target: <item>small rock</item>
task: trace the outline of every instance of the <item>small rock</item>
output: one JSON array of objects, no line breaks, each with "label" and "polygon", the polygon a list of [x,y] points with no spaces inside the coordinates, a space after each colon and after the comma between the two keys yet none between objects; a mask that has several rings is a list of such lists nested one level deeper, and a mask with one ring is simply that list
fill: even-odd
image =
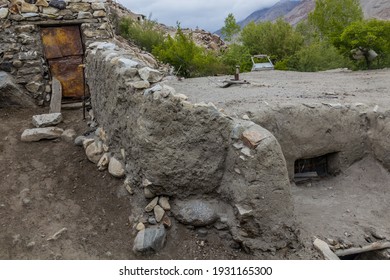
[{"label": "small rock", "polygon": [[103,171],[107,169],[110,161],[110,157],[108,153],[105,153],[100,159],[98,163],[97,162],[98,169],[99,171]]},{"label": "small rock", "polygon": [[154,208],[154,214],[157,222],[159,223],[162,219],[164,217],[165,213],[164,209],[158,205],[157,204]]},{"label": "small rock", "polygon": [[142,185],[143,187],[147,187],[153,184],[149,181],[149,180],[144,178],[142,181]]},{"label": "small rock", "polygon": [[147,81],[138,81],[134,82],[128,85],[134,87],[136,89],[145,89],[150,87],[150,83]]},{"label": "small rock", "polygon": [[0,19],[4,19],[7,18],[8,14],[8,8],[0,8]]},{"label": "small rock", "polygon": [[166,197],[163,196],[159,198],[159,204],[162,208],[163,209],[166,211],[168,211],[172,208],[171,207],[169,203],[169,199],[170,198]]},{"label": "small rock", "polygon": [[172,226],[172,222],[170,218],[166,215],[165,215],[162,220],[163,225],[168,229],[170,229]]},{"label": "small rock", "polygon": [[236,143],[232,145],[234,146],[233,147],[239,150],[243,148],[244,147],[242,143]]},{"label": "small rock", "polygon": [[163,85],[163,87],[160,94],[162,94],[160,95],[164,98],[170,97],[168,96],[173,95],[175,94],[175,90],[171,87],[166,85]]},{"label": "small rock", "polygon": [[150,199],[152,199],[156,197],[156,196],[147,186],[146,188],[145,186],[144,191],[145,198]]},{"label": "small rock", "polygon": [[245,155],[246,156],[250,157],[251,155],[251,150],[247,147],[245,147],[241,149],[241,153]]},{"label": "small rock", "polygon": [[95,11],[93,14],[94,19],[95,18],[99,18],[104,17],[106,16],[106,12],[102,10],[97,10],[99,11]]},{"label": "small rock", "polygon": [[77,20],[78,19],[89,19],[93,18],[93,15],[89,12],[83,12],[82,11],[78,12]]},{"label": "small rock", "polygon": [[73,142],[73,141],[75,138],[77,134],[76,133],[74,129],[66,129],[63,133],[61,137],[64,140],[68,142]]},{"label": "small rock", "polygon": [[130,185],[126,184],[125,183],[125,188],[130,195],[133,195],[134,193],[134,192],[131,187]]},{"label": "small rock", "polygon": [[99,142],[95,142],[95,141],[89,145],[88,146],[85,151],[86,154],[88,159],[92,162],[96,164],[97,164],[103,155],[103,151],[102,144]]},{"label": "small rock", "polygon": [[49,6],[56,8],[60,10],[61,10],[65,9],[67,4],[66,3],[65,1],[59,0],[51,0],[49,4]]},{"label": "small rock", "polygon": [[174,209],[172,209],[175,216],[180,222],[187,225],[198,226],[205,226],[213,224],[218,218],[217,214],[216,214],[215,210],[211,204],[205,201],[199,200],[191,200],[185,201],[177,202]]},{"label": "small rock", "polygon": [[148,219],[148,223],[152,225],[156,225],[157,223],[156,219],[154,218],[156,217],[149,217]]},{"label": "small rock", "polygon": [[149,212],[153,211],[154,207],[157,205],[158,201],[158,199],[160,198],[156,197],[145,207],[145,212]]},{"label": "small rock", "polygon": [[162,80],[163,76],[163,74],[157,70],[147,67],[138,70],[140,76],[142,80],[147,81],[152,83],[156,83]]},{"label": "small rock", "polygon": [[228,225],[224,223],[220,222],[216,222],[214,225],[214,229],[215,228],[218,230],[224,230],[228,229]]},{"label": "small rock", "polygon": [[34,142],[39,141],[43,139],[55,139],[61,137],[62,133],[63,133],[63,129],[58,128],[54,127],[48,127],[44,128],[27,129],[23,132],[21,137],[21,141],[26,142]]},{"label": "small rock", "polygon": [[110,160],[108,168],[109,173],[113,176],[117,178],[121,178],[124,177],[125,173],[125,171],[122,163],[114,157],[113,156]]},{"label": "small rock", "polygon": [[53,241],[58,239],[66,233],[68,229],[65,227],[63,228],[57,232],[47,239],[47,241]]},{"label": "small rock", "polygon": [[35,127],[39,128],[46,127],[54,126],[58,124],[62,121],[62,114],[60,113],[54,113],[50,114],[34,115],[32,118],[32,123]]},{"label": "small rock", "polygon": [[174,98],[175,97],[179,99],[184,101],[188,100],[188,96],[187,96],[183,94],[174,94]]},{"label": "small rock", "polygon": [[145,225],[144,224],[140,222],[140,223],[137,224],[136,229],[137,231],[141,231],[145,229]]},{"label": "small rock", "polygon": [[242,119],[245,120],[250,120],[249,116],[245,114],[245,115],[242,116]]},{"label": "small rock", "polygon": [[148,228],[139,232],[136,237],[134,242],[133,251],[136,253],[155,253],[159,251],[164,247],[166,238],[166,231],[163,225],[159,225],[161,226],[156,226]]},{"label": "small rock", "polygon": [[251,127],[243,132],[241,138],[245,145],[251,149],[255,149],[260,143],[260,142],[266,138],[266,137],[262,135],[262,133],[256,130],[256,127]]},{"label": "small rock", "polygon": [[84,143],[82,144],[85,150],[87,149],[89,145],[95,142],[95,140],[90,138],[84,138],[86,139],[82,142]]},{"label": "small rock", "polygon": [[197,230],[197,233],[199,237],[203,238],[207,237],[208,233],[208,230],[204,228],[201,228]]},{"label": "small rock", "polygon": [[74,143],[76,146],[83,146],[83,142],[87,139],[85,136],[79,136],[75,138]]},{"label": "small rock", "polygon": [[28,250],[29,249],[33,248],[36,244],[33,240],[31,243],[30,241],[27,245]]}]

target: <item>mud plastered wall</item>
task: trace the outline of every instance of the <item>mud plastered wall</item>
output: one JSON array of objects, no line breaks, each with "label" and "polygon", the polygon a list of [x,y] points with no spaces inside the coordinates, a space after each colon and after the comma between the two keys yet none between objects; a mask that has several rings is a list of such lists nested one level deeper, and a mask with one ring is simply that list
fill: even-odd
[{"label": "mud plastered wall", "polygon": [[40,31],[41,27],[52,26],[80,25],[82,37],[84,45],[86,45],[97,40],[107,39],[113,37],[113,33],[106,14],[107,2],[100,0],[78,0],[60,1],[56,0],[48,1],[43,0],[35,2],[37,4],[29,4],[23,1],[12,1],[12,2],[1,0],[0,17],[0,70],[12,75],[16,83],[22,86],[30,96],[36,99],[38,104],[42,105],[46,94],[51,94],[51,78],[49,68],[45,59]]},{"label": "mud plastered wall", "polygon": [[122,158],[127,174],[138,192],[142,192],[140,185],[143,180],[148,180],[155,195],[169,196],[173,200],[184,200],[194,198],[209,199],[228,206],[234,214],[229,221],[230,230],[235,240],[241,242],[248,250],[273,251],[287,247],[296,241],[293,208],[286,165],[280,146],[271,133],[252,122],[241,122],[223,114],[212,104],[192,104],[184,100],[185,96],[175,93],[174,89],[164,85],[162,74],[148,67],[129,53],[110,43],[93,43],[87,53],[86,66],[87,81],[92,93],[92,105],[96,119],[106,135],[105,144],[116,154],[116,158]]}]

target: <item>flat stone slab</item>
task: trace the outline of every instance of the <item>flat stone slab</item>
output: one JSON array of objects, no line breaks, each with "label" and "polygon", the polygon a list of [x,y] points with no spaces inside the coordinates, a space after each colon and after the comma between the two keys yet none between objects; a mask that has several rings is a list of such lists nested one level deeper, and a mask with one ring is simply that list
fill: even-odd
[{"label": "flat stone slab", "polygon": [[166,228],[162,225],[150,227],[143,230],[139,231],[135,239],[133,247],[133,251],[137,253],[154,253],[160,251],[164,247],[166,238]]},{"label": "flat stone slab", "polygon": [[44,128],[41,128],[27,129],[23,132],[21,137],[21,141],[26,142],[34,142],[39,141],[45,139],[55,139],[61,137],[62,133],[63,133],[63,129],[55,127],[48,127]]},{"label": "flat stone slab", "polygon": [[39,128],[46,127],[54,126],[58,124],[62,121],[62,114],[60,113],[54,113],[50,114],[34,115],[32,118],[32,123],[35,127]]},{"label": "flat stone slab", "polygon": [[190,200],[188,201],[182,201],[176,202],[172,210],[173,213],[176,219],[182,223],[194,226],[205,226],[213,224],[219,218],[212,204],[208,203],[207,201],[199,200]]}]

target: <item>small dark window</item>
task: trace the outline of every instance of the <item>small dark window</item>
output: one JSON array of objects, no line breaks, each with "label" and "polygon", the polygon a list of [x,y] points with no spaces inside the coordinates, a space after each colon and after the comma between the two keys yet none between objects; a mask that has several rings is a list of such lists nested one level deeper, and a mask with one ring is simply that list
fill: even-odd
[{"label": "small dark window", "polygon": [[337,157],[338,153],[331,153],[316,157],[296,160],[294,168],[295,177],[294,175],[295,181],[300,181],[310,179],[321,178],[326,177],[330,174],[334,173],[338,166],[331,166],[333,165],[337,165]]}]

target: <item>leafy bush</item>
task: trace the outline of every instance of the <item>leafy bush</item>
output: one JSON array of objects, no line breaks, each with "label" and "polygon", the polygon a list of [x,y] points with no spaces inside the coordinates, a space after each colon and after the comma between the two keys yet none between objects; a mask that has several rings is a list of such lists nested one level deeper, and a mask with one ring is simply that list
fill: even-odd
[{"label": "leafy bush", "polygon": [[158,31],[157,27],[157,23],[151,20],[145,20],[141,22],[137,22],[132,19],[127,17],[128,18],[122,18],[119,22],[119,31],[121,36],[131,41],[140,47],[144,49],[149,52],[153,52],[152,51],[154,47],[160,44],[164,41],[164,37],[162,32]]},{"label": "leafy bush", "polygon": [[338,68],[347,67],[348,65],[346,60],[338,51],[334,46],[326,42],[314,42],[309,45],[304,47],[291,57],[287,63],[290,69],[293,70],[305,72],[312,72],[321,71]]},{"label": "leafy bush", "polygon": [[213,53],[204,49],[201,47],[196,45],[191,36],[183,33],[179,26],[175,37],[168,36],[164,42],[154,47],[152,52],[158,59],[175,67],[175,69],[179,75],[186,77],[196,77],[208,75],[215,75],[226,71],[226,67],[222,64],[217,56]]}]

